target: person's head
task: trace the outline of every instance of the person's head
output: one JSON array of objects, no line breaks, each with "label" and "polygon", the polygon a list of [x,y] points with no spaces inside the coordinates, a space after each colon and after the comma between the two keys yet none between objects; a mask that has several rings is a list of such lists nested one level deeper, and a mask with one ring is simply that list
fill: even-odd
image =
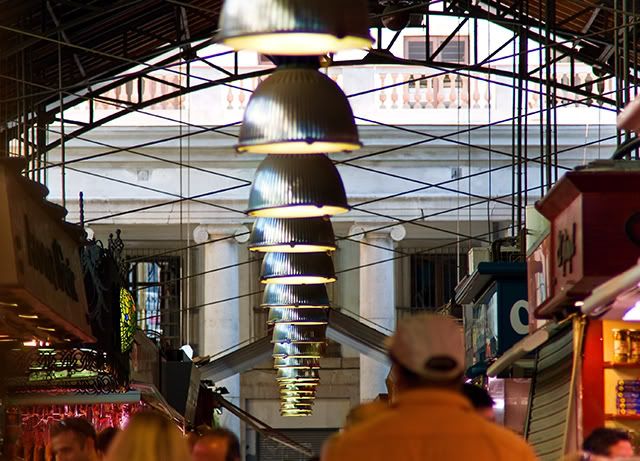
[{"label": "person's head", "polygon": [[186,440],[173,422],[161,414],[153,412],[141,412],[132,417],[127,427],[116,436],[106,456],[105,461],[180,461],[189,459],[189,452]]},{"label": "person's head", "polygon": [[494,408],[495,402],[487,390],[479,386],[469,383],[464,383],[462,390],[463,394],[467,397],[478,414],[489,421],[494,422],[495,420],[495,413]]},{"label": "person's head", "polygon": [[80,418],[68,418],[61,421],[54,423],[50,429],[51,445],[53,455],[57,461],[94,461],[97,459],[95,447],[96,441],[96,432],[93,426],[86,419]]},{"label": "person's head", "polygon": [[221,428],[210,429],[202,433],[195,443],[192,450],[192,461],[240,461],[240,447],[239,440],[233,432],[227,429]]},{"label": "person's head", "polygon": [[108,427],[97,434],[96,445],[96,449],[98,457],[100,461],[104,459],[115,437],[119,431],[117,428],[112,427]]},{"label": "person's head", "polygon": [[594,429],[588,437],[583,441],[583,450],[591,454],[616,458],[630,458],[634,456],[633,446],[629,434],[625,431],[617,429],[603,427]]},{"label": "person's head", "polygon": [[393,365],[392,370],[394,388],[400,393],[409,389],[423,387],[435,387],[459,390],[462,383],[465,355],[462,332],[461,328],[453,318],[448,316],[431,314],[422,314],[406,319],[398,324],[397,328],[389,343],[389,354]]}]

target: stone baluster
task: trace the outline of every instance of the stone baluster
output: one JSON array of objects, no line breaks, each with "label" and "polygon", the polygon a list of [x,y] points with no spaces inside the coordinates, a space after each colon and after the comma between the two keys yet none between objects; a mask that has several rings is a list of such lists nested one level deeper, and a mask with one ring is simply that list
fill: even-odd
[{"label": "stone baluster", "polygon": [[484,103],[485,103],[484,107],[487,108],[493,107],[491,105],[491,97],[490,84],[487,84],[484,88]]},{"label": "stone baluster", "polygon": [[425,99],[424,103],[421,107],[428,108],[435,108],[436,104],[435,101],[434,84],[434,80],[431,78],[424,81],[426,85],[425,90]]},{"label": "stone baluster", "polygon": [[238,86],[242,89],[236,90],[238,91],[238,95],[239,107],[242,109],[246,108],[245,107],[245,102],[246,98],[244,88],[244,83],[245,82],[242,81],[238,82]]},{"label": "stone baluster", "polygon": [[402,104],[403,109],[407,109],[411,108],[410,101],[410,85],[409,80],[411,79],[411,75],[407,74],[402,77],[404,84],[402,85],[403,93],[403,106]]},{"label": "stone baluster", "polygon": [[232,108],[233,110],[233,104],[234,98],[233,91],[232,87],[228,87],[226,101],[227,99],[227,109],[231,110]]},{"label": "stone baluster", "polygon": [[435,108],[445,108],[444,103],[445,95],[444,97],[445,81],[444,76],[439,76],[435,83],[437,85],[435,89]]},{"label": "stone baluster", "polygon": [[381,88],[379,92],[380,107],[381,109],[385,109],[385,103],[387,98],[386,89],[383,87],[385,86],[386,74],[384,73],[380,73],[379,76],[380,82],[380,86]]},{"label": "stone baluster", "polygon": [[480,108],[480,95],[479,84],[478,79],[474,79],[474,87],[472,96],[473,102],[473,108]]},{"label": "stone baluster", "polygon": [[[391,90],[391,108],[393,109],[397,109],[398,107],[398,94],[397,87],[393,86]],[[398,75],[397,73],[393,73],[391,74],[392,84],[395,85],[397,81]]]},{"label": "stone baluster", "polygon": [[461,82],[460,93],[460,103],[461,107],[466,108],[470,107],[469,106],[469,101],[470,97],[469,92],[469,79],[467,78],[462,79],[461,77],[460,82]]}]

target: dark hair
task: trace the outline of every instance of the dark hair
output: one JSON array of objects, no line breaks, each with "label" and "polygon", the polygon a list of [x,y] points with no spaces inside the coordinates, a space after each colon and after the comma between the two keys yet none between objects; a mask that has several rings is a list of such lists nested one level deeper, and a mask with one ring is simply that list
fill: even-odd
[{"label": "dark hair", "polygon": [[227,451],[225,461],[236,461],[240,459],[240,443],[235,433],[225,428],[211,428],[213,429],[199,430],[200,438],[197,440],[202,440],[210,438],[221,438],[226,440],[227,444]]},{"label": "dark hair", "polygon": [[471,402],[472,406],[476,409],[491,408],[495,405],[495,402],[487,390],[482,387],[469,383],[465,383],[462,388],[462,392],[467,399]]},{"label": "dark hair", "polygon": [[112,427],[108,427],[97,434],[96,443],[96,450],[102,453],[106,453],[116,435],[119,433],[119,429]]},{"label": "dark hair", "polygon": [[50,430],[50,436],[53,437],[66,432],[71,432],[80,437],[83,443],[88,439],[91,439],[95,445],[97,436],[94,428],[90,422],[83,418],[67,418],[53,424]]},{"label": "dark hair", "polygon": [[622,430],[609,428],[600,427],[593,430],[589,436],[583,441],[583,450],[596,455],[609,456],[611,447],[621,441],[627,441],[631,442],[631,438],[627,432]]}]

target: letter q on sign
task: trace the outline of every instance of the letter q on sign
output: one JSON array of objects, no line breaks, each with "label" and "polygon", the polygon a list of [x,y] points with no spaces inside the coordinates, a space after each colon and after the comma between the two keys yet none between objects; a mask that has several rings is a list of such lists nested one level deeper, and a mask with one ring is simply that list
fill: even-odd
[{"label": "letter q on sign", "polygon": [[510,311],[510,322],[512,327],[515,332],[521,335],[527,335],[529,330],[528,323],[524,323],[521,316],[520,311],[524,309],[526,316],[528,320],[528,302],[524,300],[519,300],[513,304]]}]

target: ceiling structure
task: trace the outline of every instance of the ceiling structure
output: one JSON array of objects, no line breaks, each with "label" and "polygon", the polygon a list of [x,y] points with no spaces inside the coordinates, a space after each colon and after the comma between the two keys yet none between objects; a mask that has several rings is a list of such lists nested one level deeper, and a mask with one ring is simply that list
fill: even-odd
[{"label": "ceiling structure", "polygon": [[[221,0],[122,0],[116,1],[28,0],[18,3],[0,0],[3,13],[0,22],[0,122],[9,123],[8,139],[13,137],[19,129],[15,123],[17,118],[26,118],[27,125],[35,122],[39,116],[50,122],[59,110],[60,100],[66,108],[86,99],[94,98],[129,79],[147,76],[155,69],[175,65],[180,59],[187,63],[198,58],[198,51],[210,43],[216,31]],[[541,2],[537,0],[500,1],[434,0],[430,2],[414,0],[370,0],[371,26],[381,26],[384,8],[394,3],[401,12],[411,13],[411,23],[419,23],[421,15],[434,3],[443,3],[444,13],[472,20],[476,18],[490,20],[546,44],[554,44],[545,51],[558,50],[555,59],[572,56],[586,63],[599,66],[603,75],[615,73],[622,79],[625,74],[619,69],[635,67],[637,31],[636,2],[629,1],[553,0]],[[193,82],[193,91],[209,82]],[[175,88],[179,92],[190,91],[183,88]],[[160,56],[164,57],[161,62],[153,62]],[[195,49],[192,45],[205,40]]]}]

